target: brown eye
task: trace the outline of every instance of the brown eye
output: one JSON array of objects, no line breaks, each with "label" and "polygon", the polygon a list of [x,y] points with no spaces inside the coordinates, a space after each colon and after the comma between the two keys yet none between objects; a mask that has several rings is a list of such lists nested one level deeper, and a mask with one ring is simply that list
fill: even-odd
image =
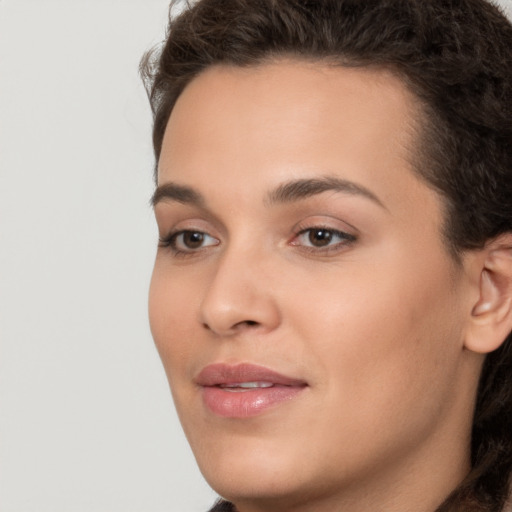
[{"label": "brown eye", "polygon": [[161,240],[161,247],[169,247],[177,254],[193,253],[210,246],[215,246],[219,244],[219,240],[202,231],[186,230],[179,231],[171,235],[165,240]]},{"label": "brown eye", "polygon": [[332,240],[333,236],[333,232],[329,230],[323,229],[310,229],[309,232],[308,239],[312,246],[318,247],[322,247],[330,244]]},{"label": "brown eye", "polygon": [[355,236],[345,232],[334,229],[321,227],[312,227],[301,231],[292,242],[292,245],[301,246],[312,251],[322,252],[340,249],[356,240]]},{"label": "brown eye", "polygon": [[181,236],[183,245],[189,249],[197,249],[201,247],[203,243],[205,238],[204,234],[200,232],[190,231],[184,231]]}]

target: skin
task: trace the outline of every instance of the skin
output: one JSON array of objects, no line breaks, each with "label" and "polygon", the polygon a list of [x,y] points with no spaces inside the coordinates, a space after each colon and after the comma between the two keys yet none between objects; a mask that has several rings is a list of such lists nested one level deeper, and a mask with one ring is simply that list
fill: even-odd
[{"label": "skin", "polygon": [[[165,368],[180,419],[203,474],[212,487],[235,504],[240,512],[282,511],[433,511],[468,472],[471,418],[482,357],[464,346],[478,292],[473,259],[456,266],[442,242],[443,207],[439,196],[413,173],[410,161],[416,138],[412,121],[422,116],[414,97],[395,76],[381,70],[339,68],[291,60],[245,68],[213,67],[194,79],[179,98],[167,126],[159,163],[158,186],[174,183],[189,187],[202,196],[203,202],[155,195],[155,212],[161,240],[183,230],[205,233],[204,244],[194,248],[181,236],[174,237],[174,247],[159,246],[150,291],[150,320],[153,335]],[[307,388],[298,396],[249,419],[223,418],[209,412],[193,379],[205,365],[221,362],[258,364],[307,382]],[[302,198],[268,199],[279,185],[295,180],[327,179],[347,180],[366,190],[326,190]],[[315,227],[347,233],[349,238],[334,236],[326,247],[310,236]]]}]

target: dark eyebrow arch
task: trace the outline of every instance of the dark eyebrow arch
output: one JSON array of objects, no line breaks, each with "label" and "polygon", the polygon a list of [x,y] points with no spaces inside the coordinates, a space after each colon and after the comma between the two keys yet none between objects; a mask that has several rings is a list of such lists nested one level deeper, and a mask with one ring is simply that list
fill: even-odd
[{"label": "dark eyebrow arch", "polygon": [[172,182],[168,182],[157,187],[150,200],[150,204],[154,207],[160,202],[166,200],[175,201],[184,204],[189,204],[197,206],[204,206],[205,201],[202,195],[196,190],[190,187],[184,185],[180,185]]},{"label": "dark eyebrow arch", "polygon": [[341,192],[353,195],[359,195],[371,200],[383,208],[387,209],[381,201],[375,194],[365,187],[348,180],[329,176],[318,178],[293,180],[282,184],[268,194],[265,201],[269,204],[284,203],[291,202],[306,198],[329,191]]},{"label": "dark eyebrow arch", "polygon": [[[265,199],[265,203],[270,206],[276,204],[292,202],[330,191],[347,193],[353,195],[359,195],[367,198],[387,210],[385,206],[375,194],[365,187],[348,180],[329,176],[324,177],[307,179],[298,179],[284,183],[268,193]],[[188,204],[201,207],[205,206],[205,199],[198,191],[191,187],[171,182],[168,182],[157,187],[151,198],[150,203],[154,208],[160,202],[166,200],[175,201],[184,204]]]}]

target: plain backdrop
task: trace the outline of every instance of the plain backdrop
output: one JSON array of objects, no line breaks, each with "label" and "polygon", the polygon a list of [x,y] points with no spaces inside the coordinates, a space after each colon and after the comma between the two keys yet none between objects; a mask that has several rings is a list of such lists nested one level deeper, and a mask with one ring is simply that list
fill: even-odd
[{"label": "plain backdrop", "polygon": [[[137,71],[141,54],[163,38],[167,19],[168,0],[0,0],[0,512],[205,512],[216,498],[199,474],[176,417],[161,364],[152,343],[147,320],[147,292],[156,244],[156,230],[148,202],[153,188],[149,106]],[[512,11],[512,0],[500,2]]]},{"label": "plain backdrop", "polygon": [[157,237],[149,201],[152,190],[151,120],[148,102],[137,72],[141,55],[164,37],[169,0],[0,0],[0,512],[205,512],[216,497],[201,478],[176,418],[164,372],[152,342],[147,319],[147,294]]}]

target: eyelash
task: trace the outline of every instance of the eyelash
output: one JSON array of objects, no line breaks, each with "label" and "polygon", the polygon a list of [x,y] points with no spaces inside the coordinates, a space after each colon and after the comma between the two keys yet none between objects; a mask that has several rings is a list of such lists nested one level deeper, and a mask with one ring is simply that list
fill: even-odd
[{"label": "eyelash", "polygon": [[[345,232],[325,226],[312,226],[298,231],[293,237],[290,245],[299,247],[303,250],[311,253],[324,254],[339,251],[341,247],[347,246],[353,243],[358,239],[355,236]],[[205,236],[215,240],[215,238],[205,232],[198,230],[180,230],[171,233],[165,237],[159,239],[159,247],[170,249],[175,257],[190,257],[196,255],[208,247],[217,246],[220,242],[210,244],[196,248],[190,248],[186,250],[178,248],[177,243],[178,238],[187,234]],[[312,235],[315,231],[320,232],[329,233],[330,239],[324,247],[318,247],[311,245],[299,244],[294,241],[307,234]],[[330,243],[333,238],[339,238],[338,242],[334,244]]]},{"label": "eyelash", "polygon": [[217,243],[199,247],[197,249],[191,248],[185,250],[178,248],[177,243],[178,238],[186,234],[206,236],[215,240],[212,236],[202,231],[198,230],[189,229],[187,230],[179,230],[171,233],[165,237],[159,239],[159,247],[163,248],[167,248],[171,250],[174,256],[179,257],[183,257],[192,256],[198,254],[199,252],[207,247],[219,245]]},{"label": "eyelash", "polygon": [[[328,242],[329,245],[322,247],[303,245],[305,244],[300,245],[301,249],[313,253],[322,254],[326,254],[339,251],[343,247],[345,247],[353,243],[357,240],[356,236],[343,231],[326,226],[317,225],[315,226],[302,229],[295,234],[293,240],[296,240],[309,233],[310,238],[314,231],[328,233],[331,239]],[[337,243],[331,244],[330,243],[336,236],[339,240]],[[292,241],[291,245],[299,246],[299,244]]]}]

